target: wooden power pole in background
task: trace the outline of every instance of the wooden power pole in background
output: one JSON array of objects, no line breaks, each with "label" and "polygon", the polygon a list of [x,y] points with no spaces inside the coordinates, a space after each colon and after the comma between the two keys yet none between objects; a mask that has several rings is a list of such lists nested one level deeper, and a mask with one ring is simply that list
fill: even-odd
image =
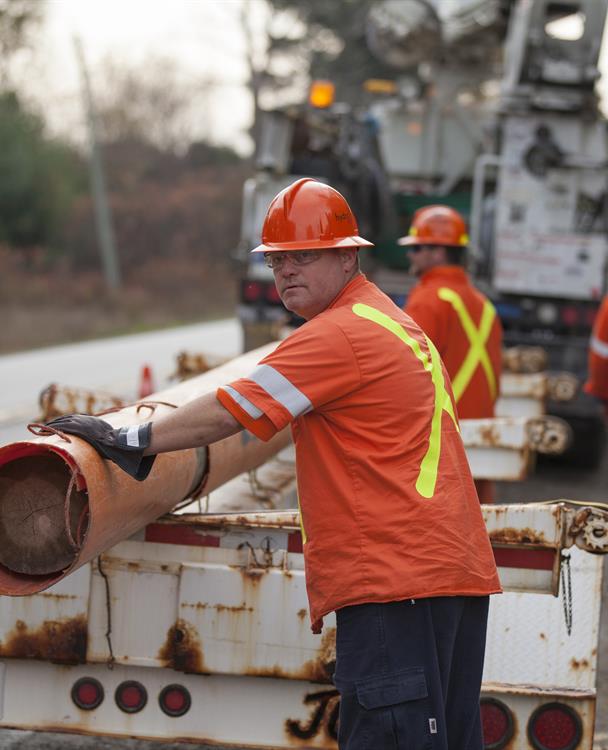
[{"label": "wooden power pole in background", "polygon": [[90,146],[90,169],[92,196],[95,210],[96,228],[104,273],[109,290],[116,291],[121,287],[121,275],[113,229],[111,214],[107,198],[107,192],[97,132],[96,116],[89,78],[81,42],[78,38],[74,38],[74,43],[82,79],[82,89],[84,105],[87,116],[87,121]]}]

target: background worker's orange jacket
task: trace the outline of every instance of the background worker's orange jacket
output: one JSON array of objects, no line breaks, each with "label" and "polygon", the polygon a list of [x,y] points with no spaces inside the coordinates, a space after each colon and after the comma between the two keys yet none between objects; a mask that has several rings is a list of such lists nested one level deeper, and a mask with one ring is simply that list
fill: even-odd
[{"label": "background worker's orange jacket", "polygon": [[594,324],[589,350],[589,358],[588,362],[589,372],[588,379],[583,388],[586,392],[608,403],[608,295],[603,300],[597,317]]},{"label": "background worker's orange jacket", "polygon": [[[454,386],[455,380],[471,349],[470,339],[453,304],[440,296],[440,290],[449,289],[460,297],[475,329],[479,330],[485,305],[490,303],[484,295],[472,286],[464,269],[448,265],[435,267],[423,274],[418,285],[412,290],[404,309],[426,333],[438,349]],[[491,367],[495,388],[491,388],[491,382],[479,359],[474,369],[472,375],[457,401],[457,410],[459,418],[472,419],[493,417],[495,403],[498,393],[502,359],[502,328],[498,316],[494,314],[488,337],[483,345]]]}]

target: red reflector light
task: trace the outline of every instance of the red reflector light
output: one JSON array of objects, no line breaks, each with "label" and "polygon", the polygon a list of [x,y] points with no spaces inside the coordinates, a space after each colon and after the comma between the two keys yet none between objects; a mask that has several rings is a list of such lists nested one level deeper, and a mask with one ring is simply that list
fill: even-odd
[{"label": "red reflector light", "polygon": [[278,290],[274,284],[270,284],[266,290],[266,298],[268,302],[273,303],[280,303],[281,299]]},{"label": "red reflector light", "polygon": [[577,324],[579,320],[579,313],[578,309],[574,306],[566,306],[562,308],[561,313],[562,321],[567,325],[572,326]]},{"label": "red reflector light", "polygon": [[577,712],[568,705],[557,703],[548,703],[535,710],[530,719],[528,726],[528,737],[533,746],[538,750],[574,750],[580,742],[582,734],[582,722]]},{"label": "red reflector light", "polygon": [[263,293],[263,289],[262,285],[258,282],[249,282],[244,284],[243,289],[243,297],[245,301],[249,302],[253,302],[257,301],[261,298]]},{"label": "red reflector light", "polygon": [[512,712],[505,704],[498,700],[491,698],[482,698],[480,702],[483,741],[485,750],[499,750],[503,747],[512,739],[514,728],[514,724]]},{"label": "red reflector light", "polygon": [[78,708],[85,710],[92,710],[98,707],[102,702],[104,698],[104,691],[100,682],[94,678],[84,677],[76,681],[73,686],[71,692],[71,696],[73,701]]},{"label": "red reflector light", "polygon": [[172,684],[165,687],[161,692],[159,696],[159,704],[163,712],[170,716],[175,717],[182,716],[190,709],[191,703],[191,697],[189,691],[184,687],[178,684]]},{"label": "red reflector light", "polygon": [[127,713],[136,713],[143,709],[147,702],[147,692],[145,688],[141,683],[134,681],[125,681],[118,686],[115,692],[115,701],[118,707],[123,711]]}]

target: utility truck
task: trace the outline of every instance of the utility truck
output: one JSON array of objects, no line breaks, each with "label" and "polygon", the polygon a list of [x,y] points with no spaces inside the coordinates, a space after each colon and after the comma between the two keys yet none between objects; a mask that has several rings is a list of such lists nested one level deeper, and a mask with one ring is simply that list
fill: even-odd
[{"label": "utility truck", "polygon": [[[374,250],[360,253],[365,272],[401,306],[414,281],[407,273],[407,256],[395,240],[407,232],[415,209],[435,202],[451,205],[467,217],[470,225],[470,270],[477,285],[493,299],[504,328],[506,346],[527,345],[544,347],[551,371],[566,371],[584,381],[591,327],[606,286],[607,234],[607,153],[606,120],[597,103],[598,64],[608,0],[381,0],[371,7],[365,30],[369,50],[395,70],[392,80],[365,80],[366,98],[355,105],[341,103],[338,90],[332,104],[332,82],[315,82],[308,103],[266,113],[258,132],[255,175],[244,185],[239,309],[246,349],[276,337],[276,327],[292,321],[282,307],[268,268],[247,252],[259,242],[264,215],[271,197],[301,175],[326,180],[346,195],[358,219],[361,235],[377,243]],[[581,465],[594,466],[601,455],[604,426],[596,401],[579,392],[570,403],[550,403],[548,411],[569,421],[576,434],[569,456]]]}]

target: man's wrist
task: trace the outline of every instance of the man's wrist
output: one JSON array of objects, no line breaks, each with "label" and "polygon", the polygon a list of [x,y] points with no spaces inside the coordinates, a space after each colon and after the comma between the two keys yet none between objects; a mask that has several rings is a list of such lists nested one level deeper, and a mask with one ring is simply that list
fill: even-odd
[{"label": "man's wrist", "polygon": [[125,450],[142,451],[149,446],[151,439],[151,433],[152,423],[149,422],[140,424],[122,427],[116,429],[116,446]]}]

